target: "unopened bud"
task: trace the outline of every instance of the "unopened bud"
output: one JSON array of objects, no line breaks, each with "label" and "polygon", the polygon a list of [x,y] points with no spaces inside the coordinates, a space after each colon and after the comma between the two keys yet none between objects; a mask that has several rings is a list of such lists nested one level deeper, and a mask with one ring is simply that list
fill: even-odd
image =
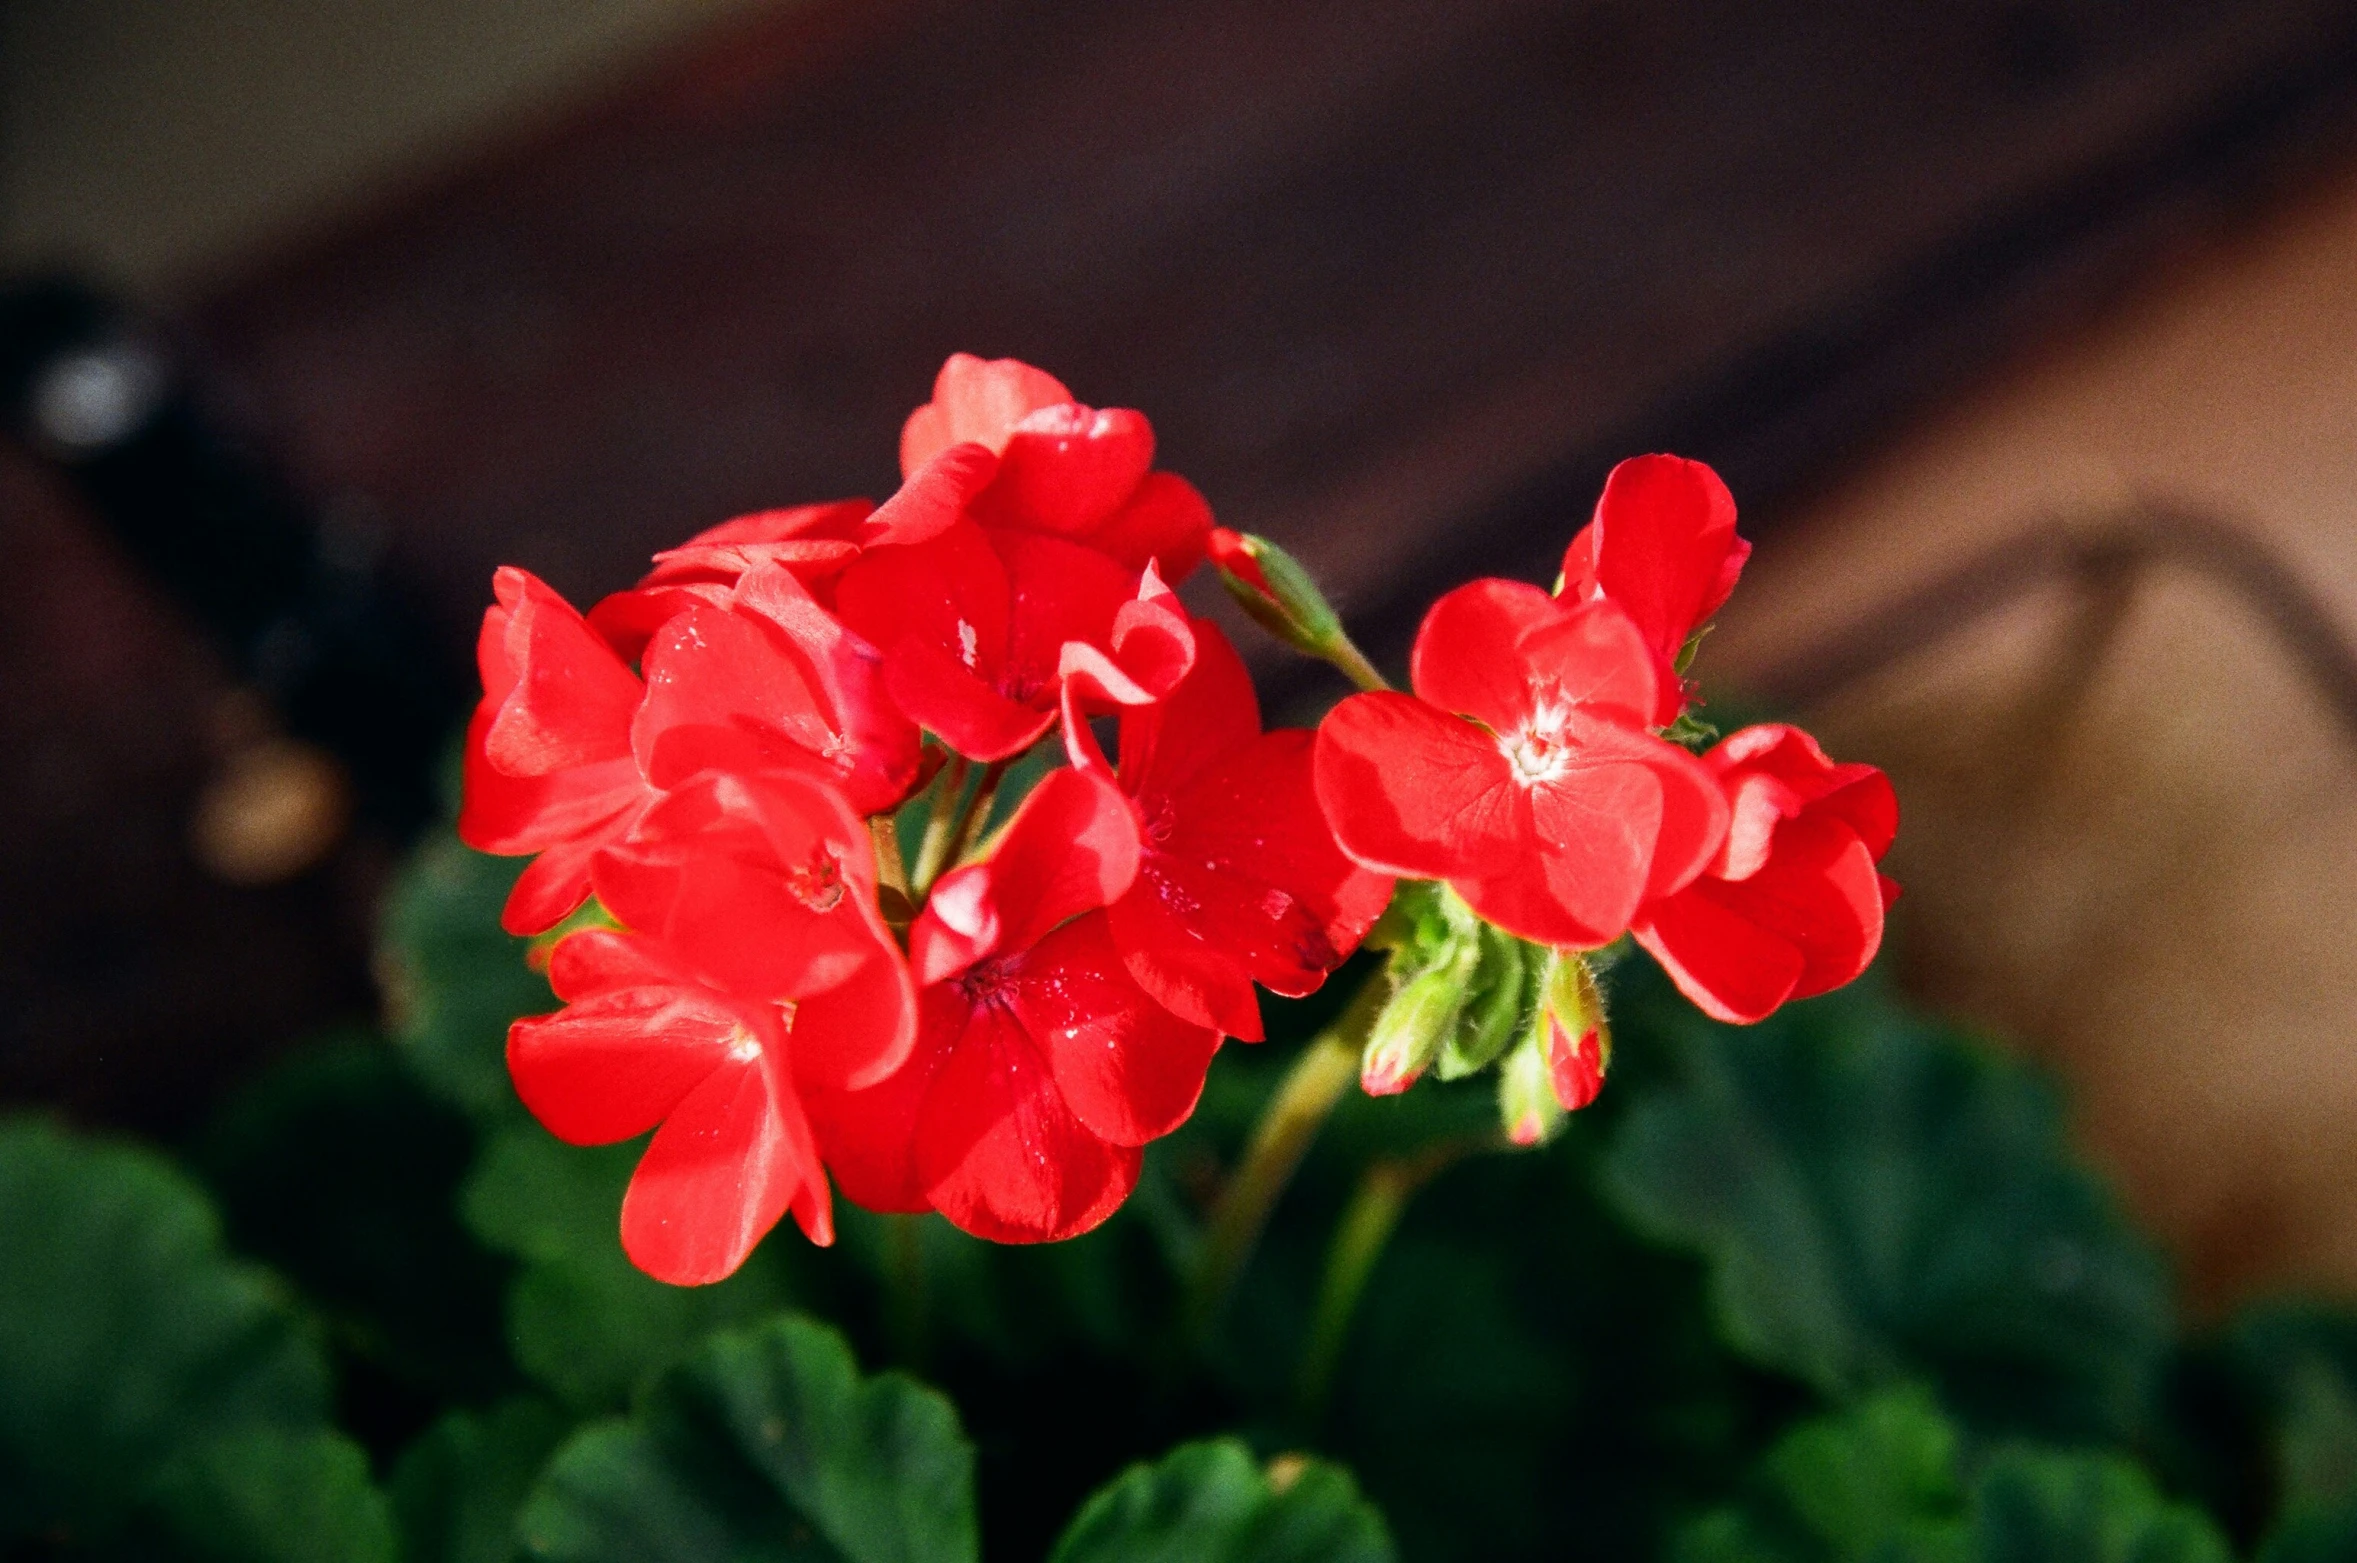
[{"label": "unopened bud", "polygon": [[1373,1026],[1363,1053],[1361,1083],[1367,1094],[1381,1096],[1401,1093],[1426,1071],[1455,1027],[1464,1001],[1469,962],[1449,959],[1411,978],[1396,991]]},{"label": "unopened bud", "polygon": [[1366,689],[1388,687],[1348,637],[1338,617],[1306,570],[1286,551],[1264,538],[1215,526],[1210,536],[1209,553],[1225,588],[1243,611],[1270,633],[1304,653],[1332,663]]},{"label": "unopened bud", "polygon": [[1587,963],[1577,954],[1558,951],[1551,959],[1532,1027],[1532,1038],[1544,1061],[1547,1079],[1555,1100],[1568,1112],[1590,1106],[1600,1092],[1609,1066],[1610,1040],[1600,993]]},{"label": "unopened bud", "polygon": [[1495,927],[1482,926],[1477,933],[1479,956],[1461,1013],[1439,1055],[1436,1074],[1443,1080],[1457,1079],[1477,1072],[1499,1059],[1514,1042],[1530,996],[1524,956],[1540,953]]},{"label": "unopened bud", "polygon": [[1499,1107],[1504,1134],[1514,1145],[1533,1148],[1552,1138],[1567,1116],[1551,1090],[1546,1063],[1535,1033],[1529,1033],[1507,1055],[1499,1067]]}]

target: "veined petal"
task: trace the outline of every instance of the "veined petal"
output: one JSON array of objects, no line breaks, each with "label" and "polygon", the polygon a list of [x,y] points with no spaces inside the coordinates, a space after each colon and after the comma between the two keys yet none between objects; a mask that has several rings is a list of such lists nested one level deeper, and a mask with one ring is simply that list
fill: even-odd
[{"label": "veined petal", "polygon": [[510,1029],[506,1060],[519,1097],[544,1128],[572,1144],[602,1144],[634,1137],[656,1126],[735,1051],[763,1045],[745,1015],[714,992],[678,985],[614,988],[578,999],[557,1014],[519,1019]]},{"label": "veined petal", "polygon": [[1358,862],[1381,873],[1423,878],[1477,878],[1528,866],[1535,847],[1528,794],[1513,779],[1511,767],[1491,733],[1420,700],[1390,691],[1353,695],[1335,707],[1317,731],[1314,766],[1317,797],[1337,841]]},{"label": "veined petal", "polygon": [[1176,1128],[1192,1112],[1221,1039],[1217,1029],[1188,1023],[1159,1006],[1131,980],[1111,940],[1104,916],[1092,915],[1064,924],[1019,958],[1008,974],[1005,1001],[1046,1058],[1067,1106],[1089,1131],[1113,1145],[1139,1146]]},{"label": "veined petal", "polygon": [[731,1274],[801,1194],[816,1240],[832,1238],[816,1144],[779,1063],[762,1052],[749,1056],[734,1056],[710,1074],[663,1123],[640,1162],[621,1207],[622,1244],[634,1263],[657,1279],[676,1285],[709,1284]]},{"label": "veined petal", "polygon": [[1411,681],[1418,696],[1445,711],[1471,717],[1503,734],[1526,722],[1534,704],[1521,647],[1524,635],[1563,617],[1563,607],[1538,587],[1512,580],[1484,579],[1452,590],[1434,603],[1421,623],[1411,658]]},{"label": "veined petal", "polygon": [[499,605],[487,614],[479,656],[488,694],[498,692],[495,713],[484,734],[484,753],[491,766],[513,776],[537,776],[627,755],[630,721],[643,693],[639,680],[569,604],[528,572],[504,566],[493,577]]},{"label": "veined petal", "polygon": [[1208,502],[1190,482],[1170,472],[1153,472],[1140,483],[1123,508],[1090,534],[1087,541],[1129,570],[1140,570],[1153,563],[1172,584],[1183,582],[1203,562],[1213,519]]},{"label": "veined petal", "polygon": [[988,860],[957,869],[942,878],[910,933],[911,960],[920,984],[940,982],[988,956],[1022,951],[1070,917],[1110,904],[1127,890],[1138,868],[1138,829],[1127,798],[1104,776],[1075,769],[1051,771],[1020,807]]}]

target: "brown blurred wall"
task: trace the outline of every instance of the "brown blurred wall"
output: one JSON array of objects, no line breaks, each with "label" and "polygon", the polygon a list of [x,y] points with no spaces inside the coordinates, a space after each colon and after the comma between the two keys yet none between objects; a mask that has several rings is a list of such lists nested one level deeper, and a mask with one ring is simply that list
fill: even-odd
[{"label": "brown blurred wall", "polygon": [[[1906,811],[1891,867],[1908,888],[1893,933],[1898,967],[1916,993],[2029,1045],[2060,1067],[2086,1138],[2187,1261],[2197,1295],[2213,1301],[2286,1281],[2357,1290],[2357,745],[2260,611],[2201,573],[2164,564],[2107,598],[2050,586],[1827,697],[1813,714],[1837,753],[1888,767]],[[1918,428],[1773,534],[1709,647],[1702,673],[1735,685],[1806,665],[1831,629],[1965,561],[2044,527],[2082,525],[2140,499],[2165,500],[2240,525],[2323,602],[2345,641],[2357,635],[2357,176],[2245,233],[2189,255],[2103,319],[2006,372]]]}]

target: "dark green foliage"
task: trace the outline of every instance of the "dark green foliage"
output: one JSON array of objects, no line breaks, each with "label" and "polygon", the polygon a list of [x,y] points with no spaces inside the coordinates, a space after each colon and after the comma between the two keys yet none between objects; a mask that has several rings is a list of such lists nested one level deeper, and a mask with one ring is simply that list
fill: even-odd
[{"label": "dark green foliage", "polygon": [[1049,1563],[1363,1563],[1390,1563],[1395,1555],[1381,1516],[1361,1499],[1347,1471],[1290,1455],[1261,1468],[1244,1445],[1231,1439],[1185,1445],[1154,1464],[1137,1464],[1089,1500],[1050,1554]]},{"label": "dark green foliage", "polygon": [[557,1007],[546,981],[526,964],[526,942],[507,935],[498,924],[499,912],[525,861],[476,853],[451,836],[435,835],[414,854],[387,901],[380,931],[376,964],[394,1039],[404,1047],[420,1076],[473,1116],[492,1119],[522,1115],[507,1078],[504,1059],[507,1028],[515,1018]]},{"label": "dark green foliage", "polygon": [[1746,1504],[1714,1511],[1687,1527],[1674,1548],[1675,1563],[2228,1563],[2228,1548],[2214,1525],[2195,1508],[2167,1499],[2132,1461],[2114,1454],[2060,1451],[2016,1444],[1975,1456],[1925,1392],[1903,1388],[1859,1403],[1844,1414],[1808,1421],[1781,1440],[1762,1462]]},{"label": "dark green foliage", "polygon": [[461,1197],[466,1225],[488,1246],[519,1260],[507,1301],[508,1334],[518,1367],[563,1402],[585,1413],[616,1408],[715,1329],[765,1315],[786,1305],[791,1294],[784,1272],[797,1236],[782,1235],[761,1246],[738,1274],[714,1286],[681,1289],[657,1282],[633,1267],[619,1246],[619,1213],[622,1196],[642,1145],[571,1148],[531,1123],[522,1123],[492,1136]]},{"label": "dark green foliage", "polygon": [[1759,1362],[1792,1373],[1837,1400],[1907,1376],[1926,1376],[1975,1426],[2076,1439],[2126,1437],[2143,1426],[2170,1331],[2171,1301],[2164,1269],[2149,1245],[2125,1226],[2107,1192],[2066,1150],[2051,1092],[2017,1063],[1901,1014],[1869,987],[1799,1004],[1744,1032],[1688,1018],[1635,1045],[1662,1047],[1669,1064],[1665,1083],[1633,1106],[1614,1149],[1607,1186],[1634,1224],[1711,1258],[1713,1303],[1729,1342]]},{"label": "dark green foliage", "polygon": [[973,1456],[949,1401],[896,1373],[863,1379],[840,1335],[806,1319],[789,1316],[746,1330],[717,1334],[687,1363],[665,1375],[630,1419],[585,1428],[559,1450],[524,1511],[520,1533],[534,1558],[641,1563],[659,1559],[840,1560],[844,1563],[970,1563],[979,1556],[973,1505]]},{"label": "dark green foliage", "polygon": [[120,1529],[172,1459],[215,1439],[262,1430],[303,1437],[325,1425],[327,1377],[321,1357],[268,1275],[224,1256],[216,1217],[199,1188],[151,1151],[74,1137],[37,1120],[0,1124],[0,1547],[28,1538],[100,1539]]},{"label": "dark green foliage", "polygon": [[531,1396],[516,1396],[484,1411],[457,1411],[447,1414],[406,1451],[392,1475],[391,1497],[406,1563],[507,1563],[516,1550],[516,1520],[525,1499],[544,1465],[570,1428],[569,1420],[552,1405]]},{"label": "dark green foliage", "polygon": [[385,1497],[372,1484],[366,1454],[348,1439],[323,1431],[299,1434],[259,1427],[188,1449],[168,1465],[159,1481],[154,1508],[163,1529],[184,1556],[213,1563],[395,1563],[395,1532]]},{"label": "dark green foliage", "polygon": [[220,1201],[231,1243],[283,1271],[324,1315],[334,1343],[358,1369],[389,1380],[418,1405],[487,1400],[515,1379],[500,1328],[506,1266],[470,1236],[457,1219],[456,1193],[475,1155],[475,1133],[457,1110],[422,1085],[400,1055],[378,1038],[356,1035],[317,1043],[286,1058],[226,1106],[195,1151],[195,1162]]}]

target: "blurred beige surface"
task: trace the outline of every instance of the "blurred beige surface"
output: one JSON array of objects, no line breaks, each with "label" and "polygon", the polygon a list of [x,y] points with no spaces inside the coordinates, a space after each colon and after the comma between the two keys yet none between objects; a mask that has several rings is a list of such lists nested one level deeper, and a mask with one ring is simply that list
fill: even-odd
[{"label": "blurred beige surface", "polygon": [[430,173],[491,135],[511,134],[587,100],[654,54],[729,16],[777,8],[783,0],[6,0],[0,21],[0,266],[73,263],[150,294],[188,287],[314,225],[367,208],[402,181]]},{"label": "blurred beige surface", "polygon": [[[2215,581],[2163,566],[2108,606],[2054,586],[1829,697],[1812,717],[1838,755],[1888,767],[1906,816],[1890,867],[1908,888],[1893,935],[1897,968],[1915,993],[2045,1055],[2064,1075],[2081,1132],[2185,1260],[2198,1297],[2214,1302],[2284,1283],[2357,1293],[2357,744],[2260,616]],[[1763,547],[1705,656],[1704,674],[1733,688],[1824,643],[1829,630],[2001,541],[2152,496],[2244,525],[2323,601],[2347,639],[2357,639],[2357,177],[2167,269],[2138,295],[1903,438]]]}]

